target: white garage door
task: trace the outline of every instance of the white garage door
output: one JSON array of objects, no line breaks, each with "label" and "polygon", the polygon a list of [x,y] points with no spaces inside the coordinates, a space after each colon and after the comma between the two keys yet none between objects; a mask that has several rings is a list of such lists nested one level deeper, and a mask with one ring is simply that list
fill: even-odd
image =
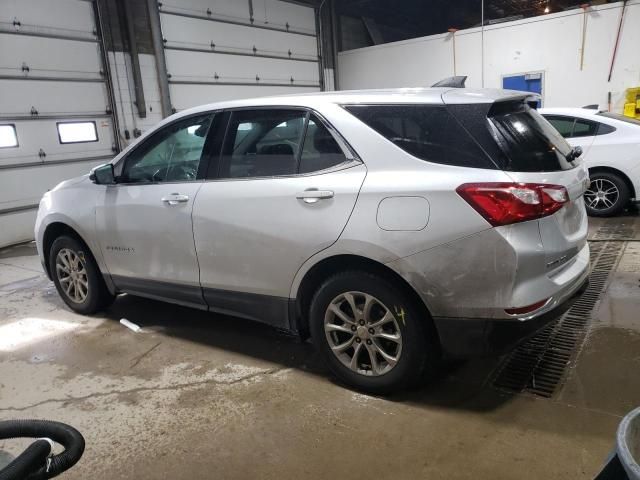
[{"label": "white garage door", "polygon": [[172,107],[178,111],[189,107],[222,100],[291,93],[316,91],[320,89],[315,13],[313,8],[276,0],[163,0],[159,5]]},{"label": "white garage door", "polygon": [[32,239],[37,205],[43,193],[63,180],[86,173],[94,166],[109,160],[114,154],[113,122],[101,47],[96,26],[93,2],[81,0],[0,0],[0,246]]}]

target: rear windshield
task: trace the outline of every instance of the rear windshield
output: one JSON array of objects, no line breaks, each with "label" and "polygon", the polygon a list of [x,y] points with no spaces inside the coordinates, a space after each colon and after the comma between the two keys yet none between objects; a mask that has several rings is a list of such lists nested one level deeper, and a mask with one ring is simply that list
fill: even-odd
[{"label": "rear windshield", "polygon": [[504,169],[519,172],[538,172],[568,170],[574,168],[578,163],[568,161],[567,157],[571,152],[572,148],[551,124],[534,109],[524,102],[501,102],[493,105],[489,112],[490,124],[494,131],[494,135],[505,155],[508,162]]},{"label": "rear windshield", "polygon": [[456,119],[452,116],[444,105],[405,104],[401,105],[348,105],[344,108],[370,127],[400,148],[419,159],[431,162],[457,166],[491,169],[497,169],[497,167]]},{"label": "rear windshield", "polygon": [[640,120],[619,114],[608,112],[601,112],[596,115],[599,115],[605,117],[610,118],[635,125],[640,126]]}]

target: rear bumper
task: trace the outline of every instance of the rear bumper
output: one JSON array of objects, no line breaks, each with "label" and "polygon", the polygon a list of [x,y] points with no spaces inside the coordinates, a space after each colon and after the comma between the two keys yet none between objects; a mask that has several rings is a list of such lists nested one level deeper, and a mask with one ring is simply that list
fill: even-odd
[{"label": "rear bumper", "polygon": [[484,319],[434,317],[434,322],[439,335],[443,354],[449,358],[464,358],[501,355],[513,349],[565,313],[588,286],[588,278],[583,278],[574,288],[567,292],[554,308],[536,317],[524,320]]}]

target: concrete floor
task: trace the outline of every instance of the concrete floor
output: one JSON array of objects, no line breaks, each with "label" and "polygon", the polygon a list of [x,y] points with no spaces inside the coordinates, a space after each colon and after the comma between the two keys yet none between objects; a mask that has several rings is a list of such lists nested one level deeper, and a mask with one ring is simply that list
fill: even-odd
[{"label": "concrete floor", "polygon": [[[499,392],[488,381],[499,360],[483,360],[450,366],[439,381],[421,390],[382,399],[355,393],[334,383],[309,344],[299,344],[259,324],[122,295],[103,316],[85,317],[70,313],[43,274],[32,245],[0,251],[0,419],[45,418],[71,423],[83,433],[88,445],[83,459],[64,479],[136,478],[241,479],[335,478],[366,479],[540,478],[593,479],[611,448],[620,417],[640,403],[640,242],[627,242],[625,253],[599,306],[585,343],[570,371],[566,383],[551,399]],[[124,317],[144,327],[138,334],[117,323]],[[618,220],[635,226],[640,241],[640,218],[622,217]],[[0,441],[0,450],[16,451],[18,444]]]}]

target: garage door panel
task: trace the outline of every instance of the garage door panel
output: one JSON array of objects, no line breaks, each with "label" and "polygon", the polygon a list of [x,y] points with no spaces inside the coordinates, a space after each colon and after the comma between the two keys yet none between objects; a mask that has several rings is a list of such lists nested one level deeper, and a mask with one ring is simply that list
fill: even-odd
[{"label": "garage door panel", "polygon": [[89,173],[93,167],[105,163],[107,159],[91,161],[16,169],[0,170],[0,174],[3,178],[4,188],[0,190],[0,211],[32,205],[37,205],[43,194],[54,187],[59,183],[65,180]]},{"label": "garage door panel", "polygon": [[238,86],[232,85],[172,85],[172,102],[174,107],[178,110],[183,110],[190,107],[216,102],[234,99],[239,99],[275,95],[306,93],[312,91],[312,89],[300,87]]},{"label": "garage door panel", "polygon": [[0,248],[21,242],[27,241],[33,238],[33,231],[37,212],[35,209],[9,214],[0,214],[0,224],[2,224],[0,231]]},{"label": "garage door panel", "polygon": [[165,55],[168,71],[172,74],[171,80],[207,80],[212,81],[217,73],[220,82],[255,82],[257,74],[262,81],[267,82],[271,81],[287,84],[292,77],[295,83],[317,84],[319,80],[319,75],[317,63],[240,56],[218,55],[208,53],[173,51],[168,50]]},{"label": "garage door panel", "polygon": [[[56,30],[63,30],[71,34],[82,35],[91,34],[95,28],[92,3],[87,1],[71,0],[55,0],[55,8],[52,8],[52,0],[3,0],[3,5],[0,11],[0,22],[7,23],[12,26],[15,17],[26,30],[35,25],[44,31],[48,31],[47,27]],[[5,29],[8,25],[2,25]]]},{"label": "garage door panel", "polygon": [[314,9],[290,3],[274,0],[253,0],[254,4],[254,16],[256,23],[277,24],[284,26],[288,23],[291,28],[297,30],[315,34],[315,18]]},{"label": "garage door panel", "polygon": [[49,39],[45,42],[41,38],[29,36],[20,36],[8,34],[0,34],[0,73],[8,75],[24,76],[22,69],[24,63],[29,69],[28,76],[62,76],[100,79],[101,65],[99,47],[98,43],[81,42],[69,40]]},{"label": "garage door panel", "polygon": [[[29,114],[33,105],[40,115],[51,114],[81,114],[104,113],[107,108],[107,94],[105,84],[96,82],[67,82],[32,80],[0,80],[0,110],[3,116]],[[39,92],[35,99],[34,91]]]},{"label": "garage door panel", "polygon": [[[218,23],[166,14],[161,14],[163,34],[169,44],[174,45],[202,47],[210,48],[211,41],[218,48],[233,50],[242,53],[273,54],[288,56],[289,49],[294,55],[317,60],[317,43],[315,37],[262,29],[246,26]],[[255,45],[256,51],[252,50]]]},{"label": "garage door panel", "polygon": [[248,5],[248,1],[228,0],[193,0],[175,1],[168,2],[163,1],[162,6],[163,10],[173,11],[190,14],[207,15],[207,10],[211,10],[211,16],[225,18],[232,20],[250,21],[250,14]]},{"label": "garage door panel", "polygon": [[[13,125],[16,131],[19,146],[14,148],[6,148],[0,149],[0,166],[28,163],[38,163],[57,162],[61,160],[74,159],[108,155],[113,154],[112,148],[114,143],[111,119],[107,117],[99,119],[95,118],[83,118],[79,117],[72,120],[22,120],[6,122],[0,121],[0,123],[9,123]],[[58,136],[57,123],[69,121],[78,122],[94,122],[96,129],[98,140],[94,142],[72,143],[62,144]],[[44,152],[45,156],[39,156],[40,149]],[[4,176],[4,172],[0,169],[0,175]]]}]

